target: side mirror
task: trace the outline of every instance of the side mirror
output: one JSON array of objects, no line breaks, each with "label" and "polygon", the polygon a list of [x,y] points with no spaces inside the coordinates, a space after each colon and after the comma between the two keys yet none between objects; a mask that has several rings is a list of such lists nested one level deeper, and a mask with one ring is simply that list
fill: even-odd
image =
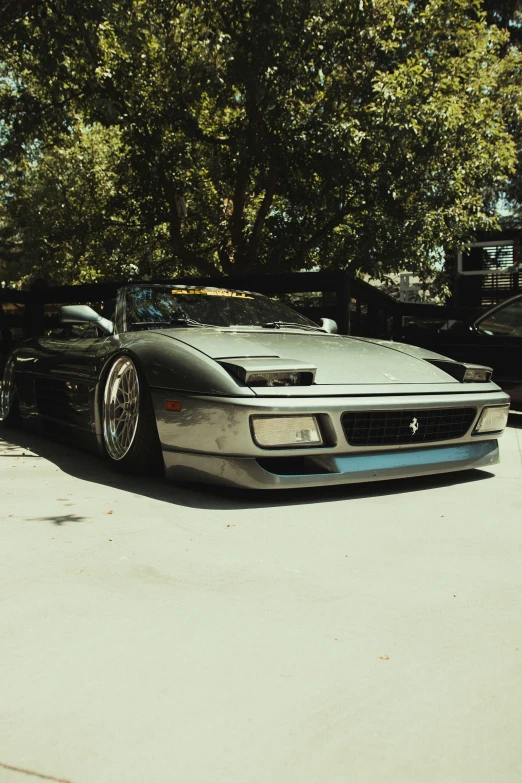
[{"label": "side mirror", "polygon": [[335,320],[328,318],[321,318],[321,326],[325,331],[329,333],[333,333],[338,334],[338,326]]},{"label": "side mirror", "polygon": [[60,319],[61,323],[92,323],[99,327],[105,334],[111,335],[114,331],[114,326],[112,322],[104,318],[94,311],[91,307],[84,305],[70,305],[68,306],[61,306],[60,311],[61,315]]}]

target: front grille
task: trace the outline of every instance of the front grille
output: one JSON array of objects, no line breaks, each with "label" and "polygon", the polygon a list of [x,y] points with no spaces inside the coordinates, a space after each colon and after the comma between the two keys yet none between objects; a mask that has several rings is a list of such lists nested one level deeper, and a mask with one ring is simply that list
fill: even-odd
[{"label": "front grille", "polygon": [[476,414],[476,408],[445,408],[441,409],[420,409],[346,412],[342,416],[342,424],[347,441],[351,446],[376,446],[435,442],[459,438],[466,434],[472,424]]}]

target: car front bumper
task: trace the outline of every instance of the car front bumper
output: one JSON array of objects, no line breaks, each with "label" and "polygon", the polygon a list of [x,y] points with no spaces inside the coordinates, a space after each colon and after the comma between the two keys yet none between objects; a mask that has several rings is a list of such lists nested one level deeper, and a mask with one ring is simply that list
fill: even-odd
[{"label": "car front bumper", "polygon": [[[228,398],[183,394],[156,388],[152,393],[167,478],[180,481],[195,481],[251,488],[277,488],[328,485],[418,476],[491,466],[499,461],[498,432],[481,435],[471,435],[484,406],[508,404],[509,398],[502,391],[491,388],[484,392],[373,396],[296,397],[285,399],[268,397]],[[427,409],[451,407],[475,407],[477,415],[464,437],[435,443],[353,447],[347,441],[342,425],[342,414],[348,411]],[[309,414],[320,417],[322,430],[327,432],[327,444],[319,447],[261,448],[254,443],[250,426],[251,416],[260,414],[269,415]],[[175,411],[167,410],[167,402],[177,402]]]},{"label": "car front bumper", "polygon": [[[470,469],[487,467],[496,464],[499,460],[498,440],[483,440],[459,445],[429,447],[408,450],[335,456],[316,466],[320,469],[315,473],[313,463],[285,462],[285,458],[275,458],[271,463],[249,457],[222,457],[170,451],[164,452],[165,470],[167,478],[178,481],[200,482],[255,489],[264,489],[309,487],[412,477]],[[295,465],[296,473],[290,472]]]}]

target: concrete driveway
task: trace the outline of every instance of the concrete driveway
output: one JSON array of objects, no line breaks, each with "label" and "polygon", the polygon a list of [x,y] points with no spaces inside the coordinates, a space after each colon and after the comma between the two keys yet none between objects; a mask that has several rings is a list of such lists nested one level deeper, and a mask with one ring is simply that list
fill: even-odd
[{"label": "concrete driveway", "polygon": [[423,479],[269,495],[176,486],[159,479],[134,479],[115,475],[98,458],[33,436],[3,430],[0,445],[1,537],[0,782],[9,783],[41,778],[79,783],[513,783],[522,779],[522,416],[514,416],[501,442],[502,462],[495,469]]}]

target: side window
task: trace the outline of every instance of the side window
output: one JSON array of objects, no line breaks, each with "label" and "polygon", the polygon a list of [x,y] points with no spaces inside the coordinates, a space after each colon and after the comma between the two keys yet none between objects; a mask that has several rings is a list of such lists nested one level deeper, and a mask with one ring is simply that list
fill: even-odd
[{"label": "side window", "polygon": [[522,298],[504,307],[497,310],[478,321],[477,326],[480,331],[488,335],[503,336],[522,336]]},{"label": "side window", "polygon": [[100,336],[98,329],[94,324],[90,323],[83,323],[81,324],[71,324],[69,333],[71,338],[87,338],[92,339],[96,338]]},{"label": "side window", "polygon": [[56,339],[68,340],[78,338],[86,338],[93,339],[102,336],[94,324],[86,323],[82,324],[63,324],[58,327],[46,330],[45,335],[47,337],[52,337]]}]

